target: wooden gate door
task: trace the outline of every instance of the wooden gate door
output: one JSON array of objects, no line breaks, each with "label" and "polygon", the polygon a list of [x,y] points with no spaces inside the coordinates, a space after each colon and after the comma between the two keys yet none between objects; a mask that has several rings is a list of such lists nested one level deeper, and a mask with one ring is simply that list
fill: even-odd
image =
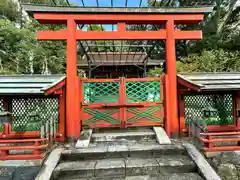
[{"label": "wooden gate door", "polygon": [[124,125],[125,127],[134,126],[150,126],[163,125],[163,111],[163,98],[162,83],[161,78],[139,78],[135,79],[127,79],[124,81],[126,92],[126,96],[122,98],[126,100],[126,104],[124,113],[126,114],[126,119],[125,117]]},{"label": "wooden gate door", "polygon": [[81,79],[81,119],[81,123],[83,127],[93,128],[116,127],[122,128],[126,127],[135,126],[146,126],[163,125],[163,98],[161,78],[140,78],[132,79],[121,78],[117,79]]}]

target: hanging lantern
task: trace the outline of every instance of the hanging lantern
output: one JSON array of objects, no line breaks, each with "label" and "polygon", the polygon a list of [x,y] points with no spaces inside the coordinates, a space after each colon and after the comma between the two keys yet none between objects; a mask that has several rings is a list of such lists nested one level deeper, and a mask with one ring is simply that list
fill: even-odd
[{"label": "hanging lantern", "polygon": [[217,109],[210,107],[203,109],[203,119],[207,125],[212,125],[217,124],[218,118],[218,113]]}]

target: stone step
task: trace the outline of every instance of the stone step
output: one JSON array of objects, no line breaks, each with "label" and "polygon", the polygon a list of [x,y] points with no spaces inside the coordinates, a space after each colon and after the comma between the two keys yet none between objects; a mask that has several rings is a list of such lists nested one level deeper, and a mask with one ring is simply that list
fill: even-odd
[{"label": "stone step", "polygon": [[195,173],[173,173],[175,174],[167,175],[151,176],[135,176],[127,177],[124,179],[122,180],[204,180],[199,174]]},{"label": "stone step", "polygon": [[169,155],[172,154],[185,154],[187,153],[185,149],[181,144],[161,145],[154,143],[144,142],[146,143],[121,144],[117,144],[113,143],[113,144],[104,143],[90,144],[89,148],[81,149],[74,149],[70,150],[70,149],[62,151],[62,160],[65,161],[91,160],[96,160],[110,158],[114,158],[141,157],[157,157],[161,156],[165,154]]},{"label": "stone step", "polygon": [[54,171],[54,178],[57,179],[60,177],[60,179],[83,178],[100,177],[104,178],[107,177],[124,177],[131,176],[150,175],[155,176],[158,174],[165,175],[169,175],[173,173],[189,173],[197,171],[197,167],[195,163],[187,156],[167,155],[157,158],[147,158],[143,159],[135,158],[130,158],[122,159],[124,158],[110,159],[94,160],[84,161],[64,162],[59,164]]},{"label": "stone step", "polygon": [[121,130],[112,131],[114,130],[108,131],[110,130],[106,130],[103,132],[97,133],[93,133],[92,135],[91,142],[120,142],[122,143],[132,141],[155,141],[156,143],[156,137],[155,133],[152,129],[142,128],[140,129],[131,129]]},{"label": "stone step", "polygon": [[[204,180],[199,174],[195,173],[173,173],[175,174],[168,175],[148,176],[150,175],[136,176],[120,177],[116,178],[110,177],[103,178],[103,177],[83,178],[72,178],[67,180]],[[59,180],[64,180],[61,178],[59,178]]]}]

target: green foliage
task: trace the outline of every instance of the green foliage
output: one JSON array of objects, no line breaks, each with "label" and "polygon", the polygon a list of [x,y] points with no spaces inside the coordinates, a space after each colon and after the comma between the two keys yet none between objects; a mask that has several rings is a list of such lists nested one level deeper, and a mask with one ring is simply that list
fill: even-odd
[{"label": "green foliage", "polygon": [[[16,26],[19,20],[20,14],[17,4],[14,3],[10,0],[1,0],[0,4],[1,6],[0,10],[0,14],[3,18],[0,19],[0,74],[17,74],[15,73],[24,74],[28,73],[30,74],[37,73],[35,74],[65,73],[65,68],[66,48],[65,41],[39,41],[36,39],[38,30],[55,30],[65,28],[65,25],[40,25],[36,20],[32,19],[20,29]],[[49,4],[53,5],[53,1],[47,0],[31,0],[28,2],[28,0],[22,0],[21,3],[28,3],[31,1],[31,3],[42,4]],[[57,5],[66,5],[66,0],[55,0]]]},{"label": "green foliage", "polygon": [[94,24],[92,25],[90,27],[90,24],[87,28],[87,30],[90,31],[104,31],[105,30],[103,26],[99,26],[99,25]]},{"label": "green foliage", "polygon": [[19,72],[19,64],[22,63],[26,64],[25,63],[27,59],[27,54],[30,50],[30,49],[33,45],[34,42],[30,43],[31,39],[32,39],[34,34],[32,32],[25,29],[20,29],[16,28],[14,24],[10,21],[9,20],[1,19],[0,22],[0,51],[5,52],[5,56],[1,56],[0,67],[0,73],[10,72]]},{"label": "green foliage", "polygon": [[194,54],[190,54],[188,57],[184,58],[178,68],[179,73],[180,72],[222,72],[227,71],[225,72],[236,71],[240,71],[240,51],[233,51],[222,49],[217,49],[215,50],[203,50],[202,52]]},{"label": "green foliage", "polygon": [[[92,47],[91,46],[91,51],[94,52],[110,52],[111,50],[111,48],[106,46],[107,45],[112,44],[112,42],[110,41],[97,40],[99,41],[95,41],[94,45],[96,46]],[[92,25],[90,27],[90,24],[87,28],[87,31],[105,31],[104,27],[99,25],[94,24]]]},{"label": "green foliage", "polygon": [[[184,29],[199,28],[203,29],[204,35],[204,39],[200,41],[178,41],[176,44],[178,62],[177,67],[178,71],[185,71],[189,72],[196,71],[239,71],[240,28],[239,30],[240,14],[240,7],[236,7],[237,0],[175,0],[149,0],[148,5],[158,7],[176,7],[191,6],[193,7],[205,5],[215,5],[213,13],[206,15],[204,22],[198,27],[192,27],[184,25],[178,25],[177,28]],[[15,25],[20,16],[16,5],[10,0],[0,0],[0,16],[3,17],[0,21],[0,74],[19,73],[65,73],[65,50],[66,46],[64,41],[36,41],[36,35],[37,31],[45,29],[55,30],[65,28],[63,25],[40,25],[34,20],[21,29],[17,28]],[[105,47],[105,45],[112,45],[113,41],[96,41],[96,46],[100,45],[103,47],[91,47],[91,51],[101,52],[108,51],[128,51],[128,49],[121,48]],[[150,54],[149,58],[162,59],[165,57],[165,42],[159,41],[158,45]],[[66,0],[20,0],[21,3],[47,4],[54,5],[67,5]],[[150,77],[162,73],[162,68],[155,68],[149,72]],[[93,25],[87,30],[104,31],[102,27],[98,25]],[[145,25],[141,26],[130,26],[130,29],[146,29]],[[119,44],[124,45],[129,43],[128,41],[115,41],[114,44]],[[143,49],[132,47],[129,51],[143,51]],[[143,42],[135,41],[129,44],[136,45],[140,44]],[[149,30],[154,27],[147,26]]]},{"label": "green foliage", "polygon": [[[239,29],[240,21],[240,5],[237,6],[237,0],[215,0],[217,1],[209,0],[163,0],[157,1],[153,0],[149,0],[149,5],[157,7],[175,7],[194,6],[211,5],[215,6],[212,13],[206,15],[205,20],[201,23],[199,27],[195,27],[178,25],[178,28],[186,30],[192,28],[196,29],[199,28],[203,30],[203,39],[199,41],[176,41],[177,58],[178,60],[177,64],[177,68],[178,72],[198,72],[235,71],[239,71],[240,61],[240,27]],[[159,52],[158,48],[166,48],[164,43],[157,48],[153,50],[152,54],[158,54],[157,59],[161,59],[161,57],[165,57],[165,52],[163,51]],[[149,72],[150,75],[154,76],[153,74],[157,73],[158,74],[161,69],[157,68]]]},{"label": "green foliage", "polygon": [[148,72],[148,76],[153,77],[158,76],[163,73],[163,69],[160,67],[154,67],[156,68],[152,69]]},{"label": "green foliage", "polygon": [[1,0],[0,3],[0,19],[1,17],[6,18],[12,21],[15,21],[17,17],[19,14],[19,13],[16,8],[16,4],[10,0]]},{"label": "green foliage", "polygon": [[33,4],[44,4],[53,5],[68,6],[68,4],[66,0],[20,0],[20,1],[23,5],[24,3],[27,4],[27,3],[30,4],[28,3]]},{"label": "green foliage", "polygon": [[[63,73],[65,70],[64,63],[65,65],[65,43],[61,41],[37,41],[36,37],[36,33],[40,28],[40,26],[33,20],[27,27],[20,29],[15,27],[14,23],[10,21],[5,19],[0,19],[0,49],[2,53],[0,53],[0,59],[1,57],[0,66],[0,74],[17,73]],[[55,27],[49,26],[42,26],[41,25],[41,29],[56,29]]]}]

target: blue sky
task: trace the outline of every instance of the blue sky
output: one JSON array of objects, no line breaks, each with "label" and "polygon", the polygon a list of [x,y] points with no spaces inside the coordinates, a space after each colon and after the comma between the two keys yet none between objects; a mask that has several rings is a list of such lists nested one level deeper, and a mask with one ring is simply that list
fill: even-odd
[{"label": "blue sky", "polygon": [[[113,3],[114,7],[125,7],[125,4],[126,0],[113,0]],[[98,0],[99,4],[99,6],[106,7],[110,7],[111,5],[111,0]],[[128,0],[128,7],[137,7],[139,6],[140,0]],[[97,6],[96,0],[84,0],[84,5],[87,6]],[[82,6],[83,4],[82,5],[82,0],[69,0],[69,2]],[[147,1],[149,0],[142,0],[142,6],[147,5]]]},{"label": "blue sky", "polygon": [[[98,0],[99,6],[102,7],[111,7],[111,1],[113,1],[113,6],[116,7],[125,7],[126,0]],[[130,7],[139,7],[141,1],[141,6],[147,6],[148,2],[148,0],[142,0],[142,3],[141,0],[128,0],[127,6]],[[97,6],[97,0],[83,0],[85,7],[86,6]],[[82,0],[69,0],[70,3],[73,3],[80,6],[83,6],[82,1]],[[107,31],[112,31],[112,25],[103,25],[104,29]],[[116,25],[114,25],[114,31],[117,29]],[[85,26],[84,25],[83,30],[85,30],[88,28]]]},{"label": "blue sky", "polygon": [[[102,7],[111,7],[111,2],[112,0],[98,0],[99,6]],[[125,7],[126,0],[113,0],[113,5],[115,7]],[[130,7],[139,7],[139,5],[141,0],[128,0],[128,2],[127,6]],[[97,0],[83,0],[84,2],[84,5],[87,6],[97,6]],[[73,3],[80,6],[83,6],[82,1],[82,0],[73,0],[69,0],[70,3]],[[111,31],[112,29],[112,25],[103,25],[104,29],[107,31]],[[142,0],[142,3],[141,6],[147,6],[147,4],[148,0]],[[87,28],[86,25],[83,29],[84,30],[88,29]],[[114,30],[116,30],[116,25],[114,25]]]}]

